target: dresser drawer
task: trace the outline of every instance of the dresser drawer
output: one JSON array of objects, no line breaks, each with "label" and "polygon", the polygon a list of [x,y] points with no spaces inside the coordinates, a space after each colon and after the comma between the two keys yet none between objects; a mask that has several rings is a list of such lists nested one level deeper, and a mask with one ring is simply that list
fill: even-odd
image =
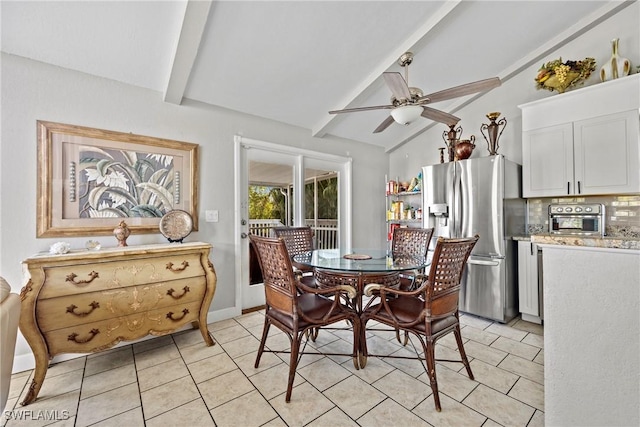
[{"label": "dresser drawer", "polygon": [[53,298],[61,296],[85,293],[103,289],[117,289],[124,286],[139,285],[200,276],[205,274],[200,258],[200,253],[190,253],[159,257],[140,257],[132,260],[112,262],[93,262],[89,264],[78,264],[66,266],[44,267],[45,273],[45,281],[39,296],[40,299]]},{"label": "dresser drawer", "polygon": [[129,341],[144,337],[149,334],[158,335],[164,335],[172,332],[190,322],[197,321],[201,302],[195,301],[189,303],[179,304],[172,307],[167,307],[146,312],[113,318],[65,328],[43,333],[46,342],[51,356],[62,353],[86,353],[100,351],[111,347],[122,341]]},{"label": "dresser drawer", "polygon": [[38,301],[36,305],[36,319],[41,331],[50,331],[75,325],[88,323],[177,305],[195,301],[202,301],[206,290],[206,281],[204,276],[128,287],[46,299]]}]

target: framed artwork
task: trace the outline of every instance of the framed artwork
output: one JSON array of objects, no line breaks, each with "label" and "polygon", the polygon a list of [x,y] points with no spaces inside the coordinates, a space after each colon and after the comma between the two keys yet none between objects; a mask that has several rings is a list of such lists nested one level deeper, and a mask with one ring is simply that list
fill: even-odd
[{"label": "framed artwork", "polygon": [[198,145],[184,142],[58,123],[38,121],[37,237],[108,235],[124,219],[133,233],[158,233],[160,218],[166,213],[174,209],[184,210],[192,216],[194,229],[198,230]]}]

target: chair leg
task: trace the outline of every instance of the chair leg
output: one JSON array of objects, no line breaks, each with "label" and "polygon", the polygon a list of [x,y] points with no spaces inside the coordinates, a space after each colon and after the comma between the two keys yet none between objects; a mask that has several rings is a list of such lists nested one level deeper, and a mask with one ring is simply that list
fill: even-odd
[{"label": "chair leg", "polygon": [[288,382],[285,400],[286,402],[290,402],[291,399],[292,389],[295,377],[298,360],[298,357],[301,339],[305,334],[306,331],[301,333],[296,331],[293,335],[293,338],[291,342],[291,349],[290,358],[289,373]]},{"label": "chair leg", "polygon": [[441,406],[439,397],[437,381],[435,365],[435,343],[427,338],[425,349],[425,356],[427,364],[427,372],[430,382],[431,387],[433,394],[436,411],[441,412]]},{"label": "chair leg", "polygon": [[269,319],[266,315],[265,317],[265,321],[263,329],[263,332],[254,367],[254,368],[258,368],[261,357],[263,353],[268,333],[270,327],[270,323]]},{"label": "chair leg", "polygon": [[455,325],[454,334],[456,339],[459,352],[461,356],[462,361],[465,367],[469,377],[472,380],[474,380],[474,376],[470,367],[470,365],[464,349],[459,325]]},{"label": "chair leg", "polygon": [[360,370],[360,360],[359,356],[360,344],[360,334],[361,334],[360,330],[361,324],[360,326],[360,321],[357,317],[352,320],[349,319],[353,329],[354,335],[353,357],[352,358],[353,363],[356,370]]}]

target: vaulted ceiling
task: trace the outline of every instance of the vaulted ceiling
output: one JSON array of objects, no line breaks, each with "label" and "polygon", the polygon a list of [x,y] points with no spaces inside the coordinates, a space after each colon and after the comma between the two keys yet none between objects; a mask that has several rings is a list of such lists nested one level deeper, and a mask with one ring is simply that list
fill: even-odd
[{"label": "vaulted ceiling", "polygon": [[[411,51],[416,55],[409,69],[409,85],[420,87],[425,94],[466,83],[496,76],[504,81],[544,57],[547,53],[592,27],[625,5],[622,1],[283,1],[6,1],[1,1],[2,51],[160,92],[165,102],[180,104],[200,102],[305,128],[315,136],[334,135],[383,147],[389,152],[435,123],[423,117],[407,127],[394,123],[382,133],[371,133],[390,114],[387,109],[336,115],[327,114],[329,110],[389,104],[391,94],[380,75],[386,71],[404,72],[396,61],[403,52]],[[451,113],[477,98],[481,93],[429,105]]]}]

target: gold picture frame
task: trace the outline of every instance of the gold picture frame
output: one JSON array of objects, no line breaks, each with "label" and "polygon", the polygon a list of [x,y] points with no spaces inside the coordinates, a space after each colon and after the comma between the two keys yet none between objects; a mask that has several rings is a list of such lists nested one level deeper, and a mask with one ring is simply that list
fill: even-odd
[{"label": "gold picture frame", "polygon": [[174,209],[184,210],[193,217],[193,230],[198,230],[198,170],[199,152],[197,144],[66,124],[43,121],[37,121],[38,144],[37,221],[37,237],[110,235],[121,220],[125,220],[133,233],[159,233],[159,220],[163,214]]}]

